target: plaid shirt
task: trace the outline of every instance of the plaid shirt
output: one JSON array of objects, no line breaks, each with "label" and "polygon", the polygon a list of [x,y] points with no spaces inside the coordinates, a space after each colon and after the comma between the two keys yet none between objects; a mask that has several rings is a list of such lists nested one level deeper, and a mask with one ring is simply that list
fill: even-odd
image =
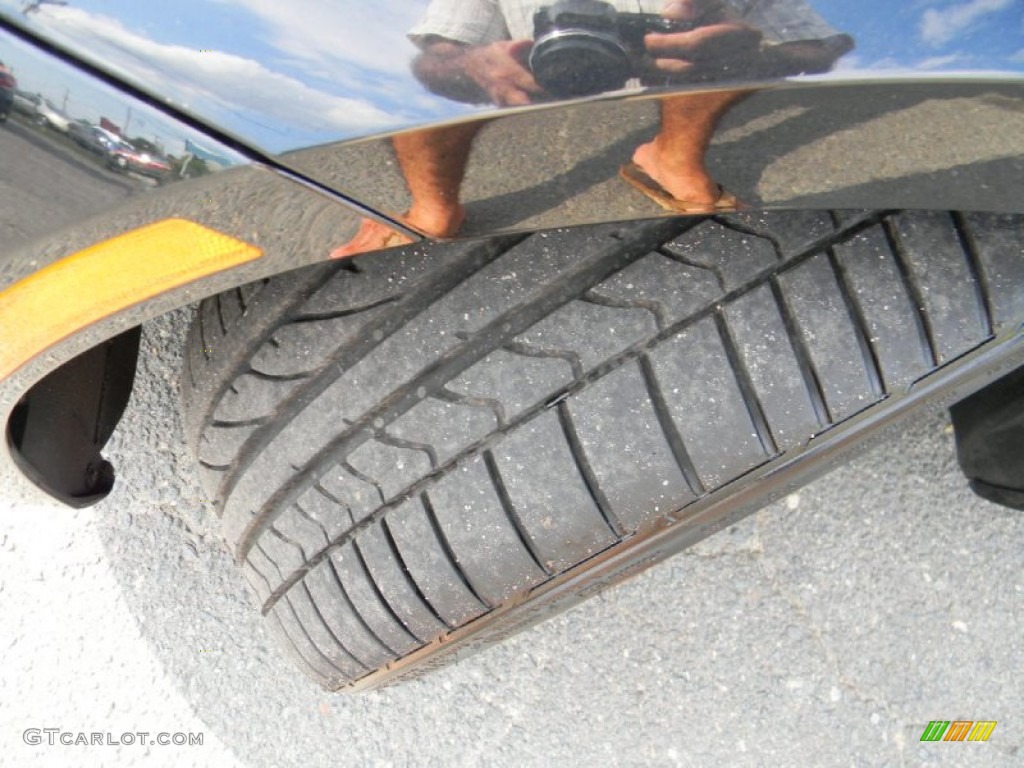
[{"label": "plaid shirt", "polygon": [[[550,4],[555,0],[431,0],[424,17],[409,33],[410,40],[421,46],[426,38],[439,37],[471,45],[485,44],[502,40],[533,39],[533,14],[541,5]],[[725,0],[726,7],[739,19],[761,30],[766,42],[776,43],[803,40],[824,40],[835,36],[839,33],[816,13],[805,0]],[[621,11],[659,13],[665,0],[614,0],[611,4]]]}]

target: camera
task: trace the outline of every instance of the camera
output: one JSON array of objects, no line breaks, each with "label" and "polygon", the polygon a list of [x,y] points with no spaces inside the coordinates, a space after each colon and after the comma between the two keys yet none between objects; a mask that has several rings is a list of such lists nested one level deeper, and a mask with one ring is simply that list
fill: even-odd
[{"label": "camera", "polygon": [[668,33],[691,31],[695,26],[688,22],[669,20],[655,14],[619,12],[611,4],[597,0],[560,0],[549,6],[543,6],[534,15],[534,43],[528,62],[535,79],[539,85],[554,96],[565,98],[584,96],[622,88],[629,79],[637,75],[637,64],[645,54],[644,36],[651,32]]}]

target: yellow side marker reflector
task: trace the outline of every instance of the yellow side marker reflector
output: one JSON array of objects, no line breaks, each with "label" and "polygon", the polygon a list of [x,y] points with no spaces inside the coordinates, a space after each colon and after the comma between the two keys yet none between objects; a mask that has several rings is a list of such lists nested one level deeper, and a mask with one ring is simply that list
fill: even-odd
[{"label": "yellow side marker reflector", "polygon": [[263,252],[257,247],[187,220],[167,219],[131,231],[68,256],[40,270],[0,292],[0,380],[6,378],[23,365],[58,342],[102,319],[195,280],[259,258]]}]

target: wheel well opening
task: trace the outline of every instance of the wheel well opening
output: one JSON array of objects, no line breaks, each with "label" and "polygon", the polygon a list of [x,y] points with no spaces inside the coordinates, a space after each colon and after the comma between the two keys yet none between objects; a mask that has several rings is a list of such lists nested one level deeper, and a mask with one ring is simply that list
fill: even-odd
[{"label": "wheel well opening", "polygon": [[124,412],[131,393],[136,369],[141,331],[141,327],[134,327],[80,354],[50,373],[31,388],[16,404],[7,425],[7,440],[16,463],[29,479],[47,493],[74,507],[88,506],[105,498],[113,487],[115,476],[114,467],[100,454]]}]

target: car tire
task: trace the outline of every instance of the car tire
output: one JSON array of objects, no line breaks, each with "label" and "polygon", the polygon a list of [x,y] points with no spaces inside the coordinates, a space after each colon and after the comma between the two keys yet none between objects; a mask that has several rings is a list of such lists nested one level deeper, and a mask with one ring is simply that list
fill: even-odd
[{"label": "car tire", "polygon": [[[365,688],[414,675],[517,630],[657,561],[756,507],[748,505],[698,525],[699,513],[811,450],[838,426],[869,414],[1024,317],[1021,259],[1021,223],[1012,217],[933,213],[793,212],[609,225],[454,245],[413,246],[289,272],[202,301],[188,338],[182,385],[186,433],[199,462],[200,480],[217,504],[227,545],[241,566],[271,629],[303,670],[326,689]],[[651,549],[682,525],[690,533]]]}]

